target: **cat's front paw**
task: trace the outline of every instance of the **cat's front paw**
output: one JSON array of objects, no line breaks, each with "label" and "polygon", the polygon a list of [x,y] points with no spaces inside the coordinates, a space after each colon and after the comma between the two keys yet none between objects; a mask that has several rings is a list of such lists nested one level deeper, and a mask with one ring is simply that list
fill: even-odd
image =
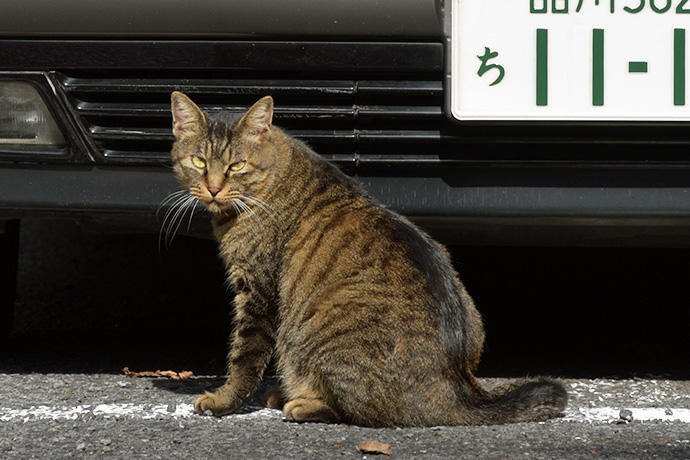
[{"label": "cat's front paw", "polygon": [[202,415],[209,410],[214,416],[219,417],[231,414],[238,410],[242,404],[241,402],[238,403],[235,398],[232,398],[225,394],[221,393],[206,393],[195,400],[194,407],[196,413]]}]

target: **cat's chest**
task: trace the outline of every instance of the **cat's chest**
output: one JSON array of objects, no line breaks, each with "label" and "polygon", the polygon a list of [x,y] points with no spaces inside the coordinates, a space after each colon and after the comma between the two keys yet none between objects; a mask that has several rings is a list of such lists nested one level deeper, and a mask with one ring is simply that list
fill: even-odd
[{"label": "cat's chest", "polygon": [[233,232],[226,232],[219,242],[219,253],[225,264],[234,283],[250,286],[259,286],[263,289],[274,289],[281,270],[280,265],[280,255],[271,242],[255,236],[251,237],[242,234],[238,235]]},{"label": "cat's chest", "polygon": [[267,252],[260,245],[240,244],[236,241],[230,242],[222,242],[219,246],[219,253],[228,268],[235,269],[250,274],[252,274],[264,271],[263,267],[273,265],[271,258]]}]

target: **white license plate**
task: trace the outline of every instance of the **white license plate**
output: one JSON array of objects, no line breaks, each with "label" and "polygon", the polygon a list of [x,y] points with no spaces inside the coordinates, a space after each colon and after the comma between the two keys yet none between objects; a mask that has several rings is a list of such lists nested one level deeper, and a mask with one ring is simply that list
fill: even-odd
[{"label": "white license plate", "polygon": [[690,98],[688,94],[690,21],[690,0],[453,0],[451,14],[451,113],[457,120],[607,120],[672,121],[690,120]]}]

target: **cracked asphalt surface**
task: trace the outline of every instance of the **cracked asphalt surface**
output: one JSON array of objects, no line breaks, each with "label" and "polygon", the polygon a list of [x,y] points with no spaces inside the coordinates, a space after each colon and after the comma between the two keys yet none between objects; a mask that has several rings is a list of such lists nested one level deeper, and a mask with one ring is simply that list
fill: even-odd
[{"label": "cracked asphalt surface", "polygon": [[[510,378],[543,374],[563,377],[571,397],[566,417],[542,423],[481,427],[442,427],[411,429],[372,429],[343,425],[285,423],[281,413],[260,407],[262,393],[272,381],[270,377],[240,414],[219,419],[191,414],[194,397],[223,383],[225,349],[230,325],[227,306],[232,296],[224,289],[222,268],[212,242],[178,238],[169,250],[158,248],[158,237],[84,234],[76,224],[58,221],[28,221],[22,227],[19,290],[14,334],[0,353],[0,458],[373,458],[356,450],[363,441],[374,440],[391,444],[392,458],[448,459],[591,458],[690,458],[690,423],[681,420],[690,407],[687,331],[690,307],[690,251],[665,249],[453,248],[458,269],[486,319],[488,342],[480,373],[484,386],[500,385]],[[196,376],[188,380],[126,377],[121,370],[125,365],[134,370],[192,370]],[[644,410],[661,409],[668,419],[645,419]]]}]

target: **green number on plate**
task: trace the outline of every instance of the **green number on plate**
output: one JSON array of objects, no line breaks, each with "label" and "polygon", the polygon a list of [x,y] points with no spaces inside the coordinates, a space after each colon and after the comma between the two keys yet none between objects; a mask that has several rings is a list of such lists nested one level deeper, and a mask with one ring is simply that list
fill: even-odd
[{"label": "green number on plate", "polygon": [[655,3],[655,0],[650,0],[650,5],[653,11],[657,13],[663,13],[669,10],[671,6],[671,0],[666,0],[667,3],[665,7],[661,8],[658,8]]},{"label": "green number on plate", "polygon": [[640,3],[638,7],[633,9],[634,8],[627,7],[629,6],[624,7],[624,10],[630,13],[639,13],[644,8],[645,0],[639,0]]},{"label": "green number on plate", "polygon": [[543,0],[543,7],[541,8],[536,8],[535,5],[535,0],[530,0],[530,13],[546,13],[547,11],[547,0]]},{"label": "green number on plate", "polygon": [[568,0],[565,0],[563,6],[559,9],[557,6],[557,0],[552,0],[552,13],[563,13],[567,14],[568,12]]}]

